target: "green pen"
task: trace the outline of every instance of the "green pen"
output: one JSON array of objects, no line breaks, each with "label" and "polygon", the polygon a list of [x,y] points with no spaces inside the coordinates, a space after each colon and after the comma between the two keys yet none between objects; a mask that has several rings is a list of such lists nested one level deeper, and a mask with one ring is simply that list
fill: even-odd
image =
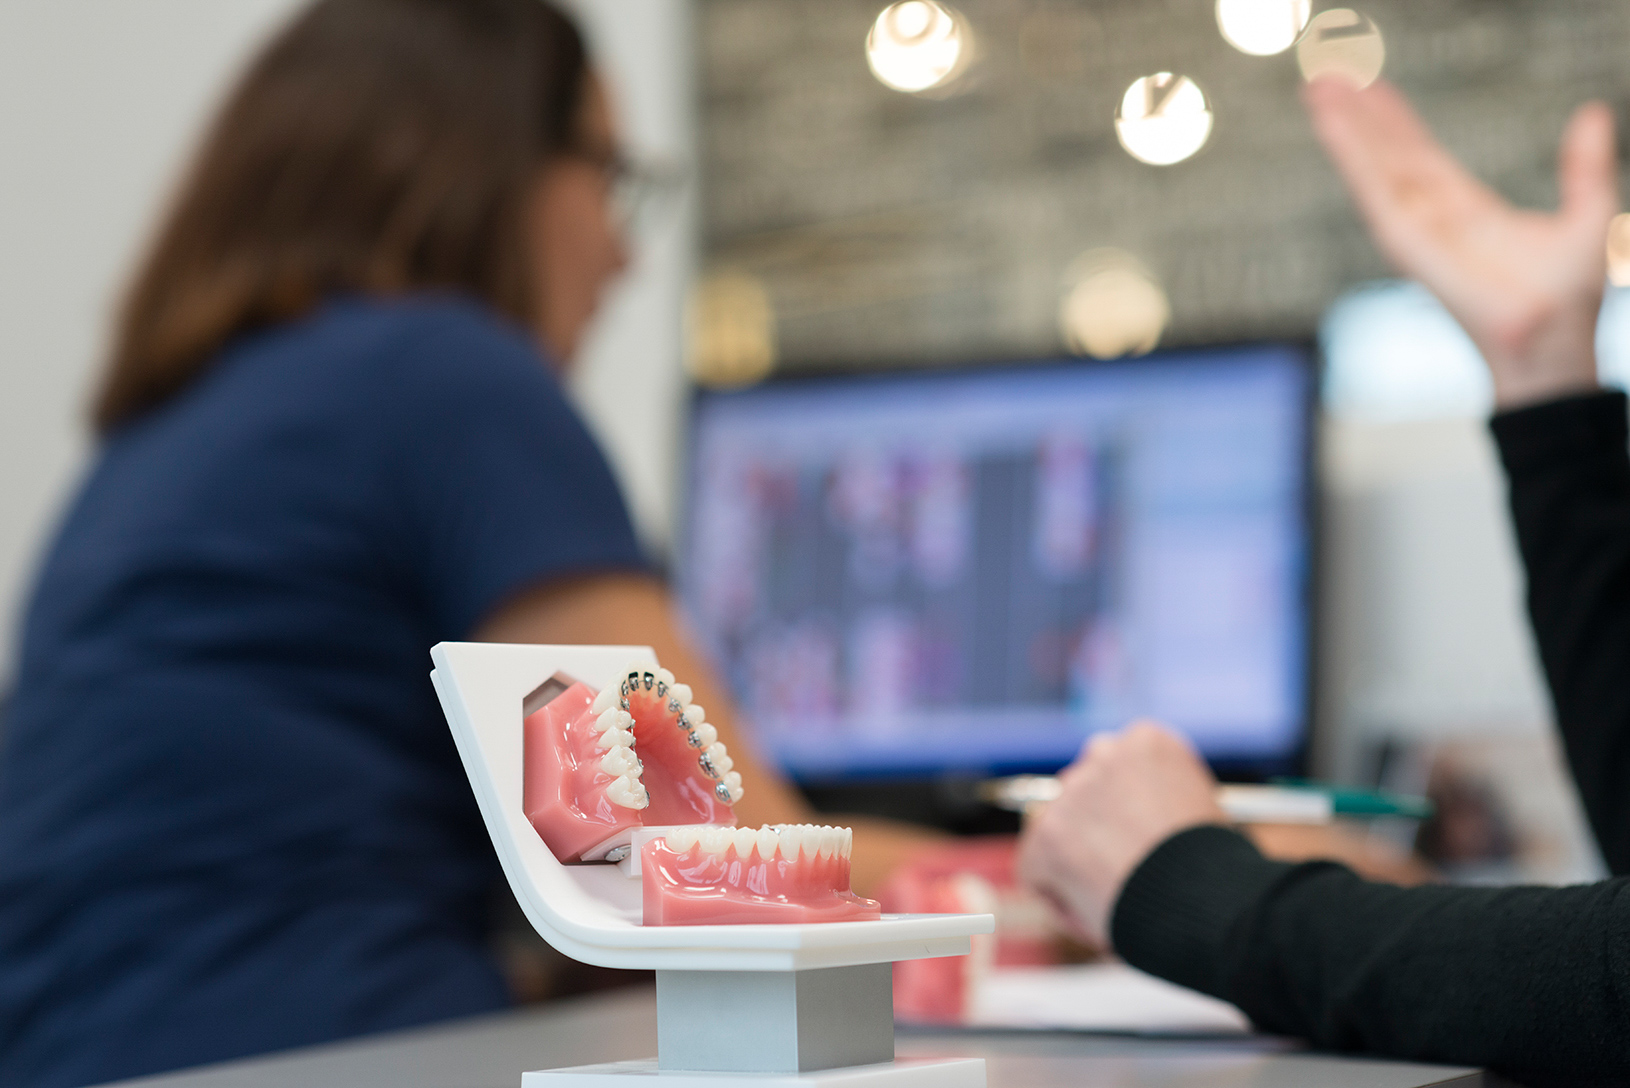
[{"label": "green pen", "polygon": [[[1277,779],[1266,785],[1218,785],[1217,800],[1232,821],[1239,823],[1281,823],[1324,824],[1337,816],[1366,817],[1395,817],[1419,820],[1432,816],[1434,806],[1427,798],[1333,786],[1302,779]],[[987,802],[1010,811],[1024,812],[1056,798],[1061,787],[1058,779],[1049,775],[1022,775],[990,780],[981,784],[978,795]]]},{"label": "green pen", "polygon": [[1322,792],[1330,797],[1333,814],[1356,816],[1390,816],[1420,820],[1428,819],[1433,815],[1434,807],[1430,800],[1423,797],[1335,786],[1301,778],[1277,777],[1270,780],[1272,785],[1287,788]]}]

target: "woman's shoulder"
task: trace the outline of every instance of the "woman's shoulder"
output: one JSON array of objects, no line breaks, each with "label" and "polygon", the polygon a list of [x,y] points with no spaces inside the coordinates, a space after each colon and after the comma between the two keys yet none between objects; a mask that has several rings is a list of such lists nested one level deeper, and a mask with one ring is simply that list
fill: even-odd
[{"label": "woman's shoulder", "polygon": [[251,387],[271,384],[278,399],[289,397],[344,412],[366,408],[370,414],[446,415],[463,411],[514,408],[564,410],[565,401],[548,359],[526,330],[478,302],[450,292],[385,297],[349,296],[332,299],[303,319],[240,342],[224,370],[234,375],[229,384]]},{"label": "woman's shoulder", "polygon": [[475,301],[453,294],[428,292],[389,297],[344,296],[330,299],[304,316],[248,334],[226,348],[221,357],[189,390],[110,436],[109,451],[163,448],[225,450],[278,444],[296,432],[303,440],[354,447],[381,443],[396,448],[434,433],[527,432],[540,427],[574,439],[586,434],[540,347],[525,329]]},{"label": "woman's shoulder", "polygon": [[389,297],[348,296],[330,301],[310,320],[308,333],[352,355],[361,364],[385,368],[397,381],[455,379],[462,383],[481,374],[533,378],[551,376],[551,366],[528,331],[481,303],[451,292],[427,292]]}]

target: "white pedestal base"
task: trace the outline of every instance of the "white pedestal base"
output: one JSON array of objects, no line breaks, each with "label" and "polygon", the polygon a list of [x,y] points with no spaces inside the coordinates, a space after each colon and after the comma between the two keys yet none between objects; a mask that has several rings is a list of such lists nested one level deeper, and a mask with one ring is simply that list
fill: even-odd
[{"label": "white pedestal base", "polygon": [[[631,658],[653,659],[649,647],[515,645],[442,642],[432,649],[433,680],[486,825],[517,901],[540,935],[558,951],[585,964],[657,971],[659,1061],[653,1060],[524,1073],[523,1088],[616,1088],[642,1076],[656,1088],[793,1088],[986,1088],[983,1060],[893,1060],[892,964],[897,960],[969,954],[972,936],[994,932],[992,915],[919,915],[834,923],[643,926],[641,886],[612,864],[561,865],[525,817],[523,719],[564,675],[603,690]],[[701,1065],[735,1067],[729,1072],[692,1071]]]},{"label": "white pedestal base", "polygon": [[648,1059],[523,1073],[522,1088],[637,1088],[641,1080],[653,1088],[986,1088],[985,1060],[976,1058],[948,1059],[926,1059],[905,1058],[886,1063],[799,1073],[694,1072],[659,1069],[655,1059]]}]

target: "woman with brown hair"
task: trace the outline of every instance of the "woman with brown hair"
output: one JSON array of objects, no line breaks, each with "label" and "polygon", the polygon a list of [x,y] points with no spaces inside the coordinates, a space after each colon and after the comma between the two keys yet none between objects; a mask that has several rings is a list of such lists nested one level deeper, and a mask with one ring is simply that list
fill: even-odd
[{"label": "woman with brown hair", "polygon": [[[606,461],[562,395],[556,376],[625,256],[609,207],[621,163],[608,108],[572,23],[538,0],[320,0],[265,49],[221,112],[128,295],[94,413],[104,444],[46,559],[28,610],[0,777],[0,1083],[76,1085],[498,1008],[509,1000],[484,931],[497,867],[428,680],[428,648],[442,639],[650,644],[706,705],[751,786],[738,811],[745,823],[804,819],[803,803],[733,741],[726,697],[679,635],[664,589],[646,568]],[[899,832],[859,827],[858,886],[887,866]]]}]

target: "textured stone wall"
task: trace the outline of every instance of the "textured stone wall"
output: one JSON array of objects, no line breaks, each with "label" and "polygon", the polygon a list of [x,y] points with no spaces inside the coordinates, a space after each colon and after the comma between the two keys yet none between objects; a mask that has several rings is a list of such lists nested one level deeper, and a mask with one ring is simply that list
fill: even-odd
[{"label": "textured stone wall", "polygon": [[[981,57],[961,94],[934,101],[886,90],[868,73],[862,43],[883,0],[701,0],[698,23],[703,109],[704,243],[709,265],[750,271],[769,290],[782,365],[924,362],[1052,353],[1061,349],[1056,313],[1065,269],[1085,249],[1108,245],[1129,249],[1163,281],[1174,311],[1165,344],[1309,334],[1324,307],[1348,285],[1386,273],[1300,114],[1295,53],[1257,59],[1237,52],[1220,39],[1209,0],[963,0],[958,6],[977,32]],[[1630,3],[1587,0],[1381,0],[1365,7],[1386,36],[1386,74],[1416,98],[1438,134],[1497,190],[1522,202],[1554,201],[1555,142],[1571,106],[1590,96],[1606,97],[1624,112],[1630,98]],[[1122,152],[1112,128],[1115,106],[1132,79],[1163,69],[1190,75],[1209,96],[1217,119],[1208,146],[1188,162],[1164,168],[1139,164]]]}]

